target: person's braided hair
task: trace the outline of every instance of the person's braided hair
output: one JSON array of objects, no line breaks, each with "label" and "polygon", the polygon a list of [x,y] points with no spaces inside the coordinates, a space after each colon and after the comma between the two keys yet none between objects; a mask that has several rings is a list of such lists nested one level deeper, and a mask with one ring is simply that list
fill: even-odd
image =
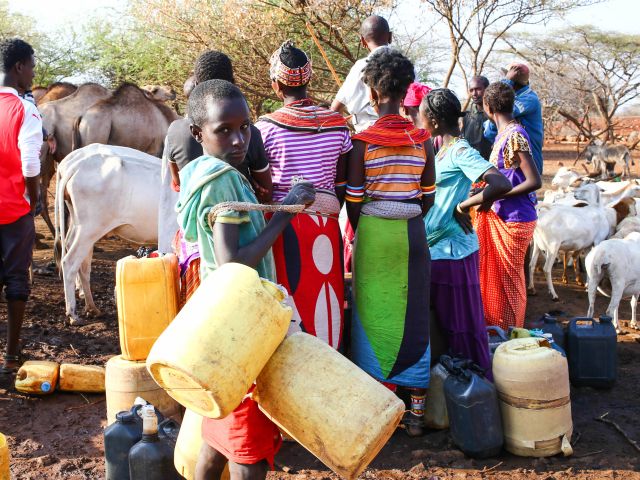
[{"label": "person's braided hair", "polygon": [[461,107],[460,101],[452,90],[444,88],[435,89],[430,92],[424,98],[421,105],[425,113],[429,115],[434,119],[449,126],[456,126],[460,117],[464,116]]},{"label": "person's braided hair", "polygon": [[509,84],[499,81],[491,84],[486,88],[483,99],[489,107],[492,112],[503,113],[511,113],[514,107],[515,95],[514,89]]},{"label": "person's braided hair", "polygon": [[409,86],[415,79],[415,73],[413,64],[407,57],[397,50],[389,48],[384,48],[373,54],[368,60],[363,72],[363,79],[365,84],[377,91],[380,96],[386,97],[392,100],[402,100],[405,96]]}]

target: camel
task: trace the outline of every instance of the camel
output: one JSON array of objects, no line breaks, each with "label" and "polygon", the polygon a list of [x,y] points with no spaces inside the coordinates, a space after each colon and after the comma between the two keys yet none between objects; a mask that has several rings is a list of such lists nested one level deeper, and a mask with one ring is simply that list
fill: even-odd
[{"label": "camel", "polygon": [[78,88],[77,86],[67,82],[56,82],[49,85],[49,86],[44,94],[40,98],[36,98],[34,94],[38,107],[48,102],[58,100],[66,97],[74,93]]},{"label": "camel", "polygon": [[43,121],[43,125],[47,132],[48,136],[41,152],[41,186],[42,216],[52,235],[54,235],[54,228],[48,212],[48,188],[55,171],[55,163],[60,161],[72,151],[72,137],[74,120],[98,100],[108,97],[111,93],[106,88],[94,83],[88,83],[80,86],[73,94],[61,99],[47,102],[39,106]]},{"label": "camel", "polygon": [[172,87],[167,86],[153,85],[147,85],[140,88],[145,92],[149,94],[149,98],[162,102],[172,101],[176,99],[176,94]]},{"label": "camel", "polygon": [[177,114],[170,108],[163,103],[149,98],[140,88],[132,84],[124,83],[111,96],[97,102],[77,118],[73,126],[73,139],[72,146],[73,150],[94,143],[124,146],[160,157],[162,153],[164,140],[170,123],[178,118]]},{"label": "camel", "polygon": [[38,104],[41,98],[47,93],[48,89],[47,87],[39,85],[35,86],[33,86],[31,91],[35,101],[37,105]]}]

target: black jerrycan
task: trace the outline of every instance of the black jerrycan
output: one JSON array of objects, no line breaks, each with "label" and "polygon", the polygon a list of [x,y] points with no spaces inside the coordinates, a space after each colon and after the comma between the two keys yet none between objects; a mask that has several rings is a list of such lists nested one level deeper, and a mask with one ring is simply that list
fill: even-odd
[{"label": "black jerrycan", "polygon": [[152,406],[142,406],[143,431],[141,440],[130,449],[128,458],[129,468],[129,479],[134,480],[177,480],[181,478],[175,469],[173,460],[175,443],[166,435],[159,436],[157,417]]},{"label": "black jerrycan", "polygon": [[568,332],[568,357],[570,381],[574,386],[589,386],[597,388],[612,388],[617,378],[617,335],[610,316],[601,315],[598,320],[586,317],[579,317],[571,319]]},{"label": "black jerrycan", "polygon": [[447,356],[441,356],[441,363],[450,373],[444,384],[444,392],[450,424],[450,433],[455,444],[468,456],[475,458],[485,458],[495,456],[501,452],[504,441],[502,423],[497,394],[494,385],[482,376],[482,369],[469,360],[453,359]]},{"label": "black jerrycan", "polygon": [[116,421],[106,428],[104,433],[105,466],[107,480],[129,480],[129,468],[128,457],[129,451],[142,437],[142,430],[138,415],[129,411],[123,411],[116,414]]}]

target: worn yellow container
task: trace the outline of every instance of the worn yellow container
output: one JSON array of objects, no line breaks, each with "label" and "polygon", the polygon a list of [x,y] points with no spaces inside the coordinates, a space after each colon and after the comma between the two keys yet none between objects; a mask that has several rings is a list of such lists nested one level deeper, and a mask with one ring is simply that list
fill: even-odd
[{"label": "worn yellow container", "polygon": [[5,436],[0,432],[0,480],[10,480],[10,457],[9,453],[8,444]]},{"label": "worn yellow container", "polygon": [[25,361],[16,374],[15,386],[16,390],[23,393],[44,395],[53,393],[57,384],[59,376],[59,364],[55,362],[45,361]]},{"label": "worn yellow container", "polygon": [[119,335],[122,355],[125,360],[145,360],[154,342],[175,317],[179,307],[179,272],[177,256],[170,254],[161,257],[153,258],[138,258],[131,256],[120,259],[116,266],[116,298],[119,326]]},{"label": "worn yellow container", "polygon": [[239,405],[257,376],[285,336],[289,326],[292,312],[283,302],[287,294],[268,280],[261,280],[255,270],[243,265],[231,263],[222,266],[209,276],[199,287],[174,320],[154,344],[147,360],[147,366],[155,381],[182,405],[201,415],[212,418],[223,418],[234,410]]},{"label": "worn yellow container", "polygon": [[164,391],[151,377],[146,368],[145,361],[128,361],[119,356],[114,356],[107,362],[105,376],[107,419],[108,426],[115,421],[115,417],[118,412],[131,409],[136,398],[140,397],[155,406],[165,417],[180,421],[181,417],[180,405]]},{"label": "worn yellow container", "polygon": [[366,468],[393,433],[401,419],[405,409],[404,403],[389,390],[319,339],[304,333],[296,333],[284,340],[259,375],[254,396],[260,407],[277,425],[339,475],[353,480]]},{"label": "worn yellow container", "polygon": [[[195,470],[198,457],[203,441],[201,433],[203,417],[192,411],[187,409],[185,412],[176,443],[174,453],[174,465],[178,473],[187,480],[193,480],[195,477]],[[228,463],[221,476],[221,480],[229,480],[230,477]]]},{"label": "worn yellow container", "polygon": [[59,385],[60,391],[70,391],[92,393],[101,393],[105,391],[105,368],[101,366],[66,364],[60,364]]},{"label": "worn yellow container", "polygon": [[427,427],[435,429],[444,429],[449,428],[449,422],[448,413],[445,400],[444,391],[444,383],[448,375],[448,371],[440,364],[437,365],[431,369],[430,381],[426,399],[424,422]]},{"label": "worn yellow container", "polygon": [[504,430],[505,448],[515,455],[531,457],[544,457],[561,453],[569,455],[573,452],[569,443],[572,432],[570,389],[567,359],[557,351],[553,349],[545,339],[535,337],[514,339],[500,345],[495,352],[493,360],[493,375],[499,398]]}]

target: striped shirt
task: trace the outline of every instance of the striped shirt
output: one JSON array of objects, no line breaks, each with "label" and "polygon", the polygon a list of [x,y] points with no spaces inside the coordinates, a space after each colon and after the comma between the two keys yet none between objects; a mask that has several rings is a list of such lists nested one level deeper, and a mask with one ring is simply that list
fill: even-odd
[{"label": "striped shirt", "polygon": [[334,190],[338,158],[352,149],[352,145],[348,130],[344,129],[324,132],[297,131],[284,128],[266,121],[258,121],[255,125],[260,130],[271,168],[273,183],[273,201],[282,201],[292,187],[292,182],[298,178],[312,183],[316,189]]},{"label": "striped shirt", "polygon": [[367,144],[364,157],[365,177],[365,197],[375,200],[406,200],[420,198],[422,194],[421,185],[421,179],[426,163],[426,154],[423,144],[417,144],[413,146],[399,146],[391,147]]}]

